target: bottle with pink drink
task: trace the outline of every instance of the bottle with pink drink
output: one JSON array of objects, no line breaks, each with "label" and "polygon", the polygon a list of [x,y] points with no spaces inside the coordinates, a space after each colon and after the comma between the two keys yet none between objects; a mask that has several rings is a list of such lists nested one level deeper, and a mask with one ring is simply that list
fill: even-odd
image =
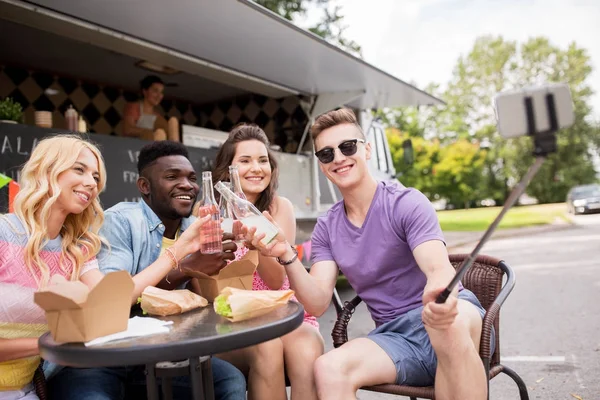
[{"label": "bottle with pink drink", "polygon": [[201,248],[201,252],[207,254],[222,253],[222,240],[220,216],[219,207],[215,199],[212,184],[212,174],[209,170],[202,173],[202,190],[203,192],[198,213],[201,218],[211,214],[211,219],[204,224],[201,228],[200,233],[202,237]]}]

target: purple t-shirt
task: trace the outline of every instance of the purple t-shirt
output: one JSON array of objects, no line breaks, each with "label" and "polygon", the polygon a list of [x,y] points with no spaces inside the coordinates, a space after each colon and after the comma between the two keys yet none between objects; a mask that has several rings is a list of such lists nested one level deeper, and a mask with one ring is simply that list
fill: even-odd
[{"label": "purple t-shirt", "polygon": [[312,235],[312,263],[331,260],[335,262],[356,292],[366,304],[377,326],[392,320],[422,304],[422,296],[426,281],[426,277],[419,267],[412,253],[417,246],[427,241],[434,240],[444,241],[435,210],[428,199],[418,190],[391,183],[379,182],[376,192],[362,227],[358,228],[351,223],[346,216],[343,201],[338,202],[323,216],[319,218]]}]

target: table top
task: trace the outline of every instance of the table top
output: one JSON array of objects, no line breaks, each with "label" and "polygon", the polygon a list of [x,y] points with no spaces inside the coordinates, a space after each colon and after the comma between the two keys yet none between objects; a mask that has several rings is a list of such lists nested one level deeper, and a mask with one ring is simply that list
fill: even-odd
[{"label": "table top", "polygon": [[166,361],[177,361],[199,356],[213,355],[253,345],[285,335],[300,326],[303,320],[304,312],[303,306],[293,300],[286,305],[259,317],[239,322],[230,322],[225,318],[216,314],[211,303],[206,307],[177,315],[155,318],[173,321],[170,332],[143,337],[119,340],[101,345],[87,347],[81,343],[56,344],[48,331],[39,338],[40,354],[42,358],[60,365],[79,367],[99,367],[137,365]]}]

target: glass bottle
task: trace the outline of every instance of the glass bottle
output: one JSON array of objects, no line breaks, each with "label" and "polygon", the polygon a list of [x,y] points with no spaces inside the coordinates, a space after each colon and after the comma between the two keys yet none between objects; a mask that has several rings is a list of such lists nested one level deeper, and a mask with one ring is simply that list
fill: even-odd
[{"label": "glass bottle", "polygon": [[235,165],[230,165],[229,168],[229,172],[231,185],[231,189],[235,195],[245,200],[247,200],[247,198],[244,193],[242,189],[240,180],[238,167]]},{"label": "glass bottle", "polygon": [[[247,198],[242,189],[240,180],[238,167],[235,165],[229,165],[230,183],[231,181],[229,188],[234,194],[242,199],[247,200]],[[232,229],[235,236],[235,239],[238,244],[242,244],[244,240],[244,235],[240,231],[241,225],[237,224],[233,224]],[[232,212],[232,216],[235,217],[233,214]]]},{"label": "glass bottle", "polygon": [[71,104],[67,110],[66,110],[65,114],[65,118],[67,125],[67,130],[71,131],[72,132],[77,132],[78,130],[78,114],[76,110],[74,109],[72,105]]},{"label": "glass bottle", "polygon": [[[222,219],[221,222],[221,227],[224,233],[232,233],[233,229],[233,224],[234,216],[228,203],[223,196],[220,196],[219,203],[220,215]],[[231,190],[231,182],[223,182],[224,185]]]},{"label": "glass bottle", "polygon": [[212,186],[212,174],[209,170],[202,173],[202,185],[203,193],[198,213],[199,217],[204,217],[211,214],[212,218],[203,225],[200,230],[200,234],[202,235],[201,252],[207,254],[222,253],[222,241],[220,217],[219,207],[214,197],[214,192]]},{"label": "glass bottle", "polygon": [[239,197],[222,182],[217,182],[215,188],[220,194],[229,204],[234,215],[238,219],[247,227],[257,227],[256,234],[266,233],[266,236],[260,241],[265,245],[272,241],[278,235],[278,229],[249,201]]}]

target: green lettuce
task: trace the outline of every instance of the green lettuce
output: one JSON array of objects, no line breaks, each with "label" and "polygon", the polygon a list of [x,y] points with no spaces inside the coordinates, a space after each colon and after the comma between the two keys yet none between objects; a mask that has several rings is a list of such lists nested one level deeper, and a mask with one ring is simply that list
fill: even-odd
[{"label": "green lettuce", "polygon": [[215,306],[216,304],[216,309],[215,309],[217,314],[227,317],[231,317],[232,315],[232,311],[230,306],[227,302],[226,298],[222,295],[218,295],[214,300]]}]

